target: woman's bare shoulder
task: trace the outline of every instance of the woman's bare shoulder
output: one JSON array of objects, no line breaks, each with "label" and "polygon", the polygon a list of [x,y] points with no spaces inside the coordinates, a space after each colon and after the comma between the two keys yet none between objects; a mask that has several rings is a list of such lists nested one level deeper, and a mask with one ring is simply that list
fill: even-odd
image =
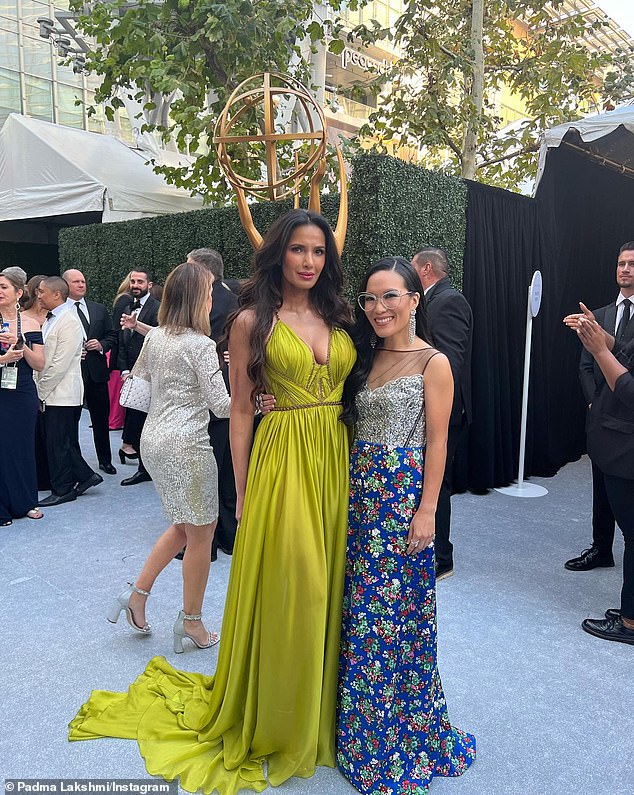
[{"label": "woman's bare shoulder", "polygon": [[430,376],[433,378],[452,378],[450,363],[446,355],[435,349],[431,348],[425,359],[424,366],[424,373],[426,377]]},{"label": "woman's bare shoulder", "polygon": [[38,322],[35,318],[29,316],[21,315],[21,326],[23,332],[39,332],[41,328]]},{"label": "woman's bare shoulder", "polygon": [[256,318],[255,310],[251,309],[243,309],[235,318],[231,327],[231,336],[235,333],[246,334],[250,334],[255,324]]}]

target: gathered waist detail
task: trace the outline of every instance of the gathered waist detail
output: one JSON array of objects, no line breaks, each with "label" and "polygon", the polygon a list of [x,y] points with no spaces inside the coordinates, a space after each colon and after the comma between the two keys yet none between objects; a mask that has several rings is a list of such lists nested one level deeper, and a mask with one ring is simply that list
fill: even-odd
[{"label": "gathered waist detail", "polygon": [[343,401],[324,401],[320,402],[303,404],[298,404],[282,407],[275,407],[270,410],[272,411],[287,411],[300,410],[323,407],[324,406],[341,406]]}]

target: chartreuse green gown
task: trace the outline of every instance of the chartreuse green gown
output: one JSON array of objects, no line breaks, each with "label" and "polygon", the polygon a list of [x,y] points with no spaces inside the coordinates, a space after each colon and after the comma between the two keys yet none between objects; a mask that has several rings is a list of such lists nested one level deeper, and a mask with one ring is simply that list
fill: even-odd
[{"label": "chartreuse green gown", "polygon": [[212,676],[177,671],[162,657],[154,657],[126,694],[95,690],[70,725],[70,740],[116,737],[136,739],[149,773],[170,781],[178,777],[184,790],[232,795],[242,788],[260,791],[266,788],[265,763],[269,784],[276,786],[293,776],[310,777],[318,764],[334,766],[338,658],[346,545],[348,486],[348,433],[339,419],[343,383],[354,362],[356,353],[348,334],[338,329],[332,330],[327,364],[317,364],[310,348],[282,321],[276,324],[268,343],[266,372],[278,409],[264,418],[257,432],[250,461],[244,508],[231,569],[216,674]]}]

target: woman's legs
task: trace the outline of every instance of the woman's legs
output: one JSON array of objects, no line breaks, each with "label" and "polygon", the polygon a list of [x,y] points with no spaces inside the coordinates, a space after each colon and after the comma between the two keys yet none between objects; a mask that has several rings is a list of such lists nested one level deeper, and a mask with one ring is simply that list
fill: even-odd
[{"label": "woman's legs", "polygon": [[[217,522],[215,520],[212,524],[197,526],[189,524],[178,525],[183,531],[186,537],[186,549],[182,560],[183,580],[183,610],[186,615],[201,615],[204,596],[209,574],[213,536]],[[185,627],[187,634],[194,638],[201,644],[207,644],[209,634],[202,621],[195,621],[187,620]]]},{"label": "woman's legs", "polygon": [[[187,525],[177,524],[172,524],[159,538],[147,559],[135,583],[136,587],[149,592],[153,586],[156,579],[178,551],[180,551],[185,543],[186,537],[184,529]],[[135,592],[129,598],[129,605],[134,617],[135,622],[142,627],[145,623],[145,605],[147,597]]]}]

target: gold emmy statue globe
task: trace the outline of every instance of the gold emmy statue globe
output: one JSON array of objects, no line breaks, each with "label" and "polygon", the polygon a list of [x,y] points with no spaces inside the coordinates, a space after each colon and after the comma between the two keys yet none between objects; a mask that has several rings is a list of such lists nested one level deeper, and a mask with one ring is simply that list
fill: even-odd
[{"label": "gold emmy statue globe", "polygon": [[[299,207],[299,194],[304,183],[310,182],[309,209],[320,211],[320,185],[326,170],[327,123],[323,110],[307,89],[291,77],[274,73],[266,73],[253,76],[242,82],[232,93],[217,121],[213,139],[221,168],[236,194],[242,224],[253,246],[260,247],[262,238],[254,225],[245,194],[274,202],[294,195],[295,205]],[[338,221],[334,234],[338,250],[343,249],[347,224],[347,185],[343,159],[340,149],[336,147],[340,173],[340,204]],[[235,167],[238,161],[244,166],[240,174]],[[302,127],[297,131],[290,131],[294,127]],[[291,117],[296,123],[291,128]]]}]

